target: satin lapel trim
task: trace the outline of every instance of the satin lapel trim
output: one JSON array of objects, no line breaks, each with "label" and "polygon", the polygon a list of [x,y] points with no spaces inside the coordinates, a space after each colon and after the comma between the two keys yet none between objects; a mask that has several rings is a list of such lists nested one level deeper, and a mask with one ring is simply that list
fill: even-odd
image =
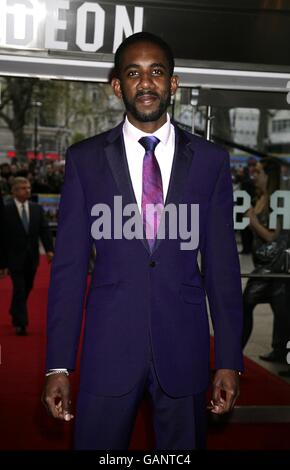
[{"label": "satin lapel trim", "polygon": [[[113,135],[109,134],[109,144],[105,148],[106,155],[113,177],[119,190],[123,200],[123,206],[129,204],[134,204],[138,207],[131,179],[127,160],[126,156],[125,147],[122,130],[122,125],[112,131]],[[140,240],[147,251],[151,254],[149,245],[144,232],[143,235],[143,239]],[[140,222],[143,228],[142,218],[139,209],[138,210],[138,214],[140,218]]]},{"label": "satin lapel trim", "polygon": [[[191,141],[187,139],[186,134],[175,125],[175,150],[172,167],[168,190],[166,198],[165,205],[172,204],[178,205],[180,201],[187,178],[194,154],[194,150],[191,145]],[[157,239],[155,245],[154,245],[152,253],[156,251],[160,245],[163,239]]]}]

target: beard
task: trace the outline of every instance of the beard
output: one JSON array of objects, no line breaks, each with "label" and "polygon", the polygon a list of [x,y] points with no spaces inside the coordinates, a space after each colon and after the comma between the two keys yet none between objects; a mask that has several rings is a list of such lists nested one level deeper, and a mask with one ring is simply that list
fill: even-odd
[{"label": "beard", "polygon": [[[165,97],[160,97],[157,93],[151,92],[145,92],[147,93],[139,92],[137,93],[134,101],[130,101],[122,89],[122,96],[123,100],[126,110],[130,112],[135,119],[140,122],[151,122],[156,121],[166,112],[171,100],[169,91]],[[145,113],[140,112],[137,108],[135,104],[136,98],[145,94],[147,95],[151,95],[159,99],[159,105],[157,109],[153,111]]]}]

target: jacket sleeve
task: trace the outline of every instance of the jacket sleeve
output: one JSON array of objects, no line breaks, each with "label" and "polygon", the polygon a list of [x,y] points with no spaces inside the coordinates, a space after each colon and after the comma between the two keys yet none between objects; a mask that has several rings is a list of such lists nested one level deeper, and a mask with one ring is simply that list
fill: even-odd
[{"label": "jacket sleeve", "polygon": [[211,199],[207,217],[205,241],[202,250],[203,268],[205,279],[205,286],[209,302],[210,312],[214,330],[215,358],[215,366],[217,370],[223,368],[243,371],[242,346],[241,342],[243,323],[243,313],[240,268],[233,224],[233,193],[229,161],[229,157],[226,152],[223,160]]},{"label": "jacket sleeve", "polygon": [[89,260],[92,239],[90,233],[88,212],[85,202],[85,196],[74,160],[70,150],[67,151],[65,177],[61,196],[54,258],[53,258],[48,300],[47,337],[47,351],[46,368],[66,368],[72,371],[75,367],[76,357],[79,342],[82,320],[83,307],[85,294]]}]

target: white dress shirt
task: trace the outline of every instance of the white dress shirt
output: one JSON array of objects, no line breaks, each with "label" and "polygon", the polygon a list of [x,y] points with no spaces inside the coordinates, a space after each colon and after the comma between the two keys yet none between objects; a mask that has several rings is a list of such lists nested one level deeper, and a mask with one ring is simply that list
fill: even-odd
[{"label": "white dress shirt", "polygon": [[123,129],[124,140],[129,171],[135,196],[140,211],[141,213],[142,187],[142,179],[143,161],[145,150],[143,146],[138,142],[141,137],[152,135],[156,136],[160,141],[156,147],[155,154],[157,160],[160,168],[162,178],[164,202],[165,202],[168,189],[174,154],[175,144],[175,133],[174,126],[171,124],[169,115],[168,114],[166,123],[153,134],[149,134],[144,132],[132,125],[126,116]]},{"label": "white dress shirt", "polygon": [[24,205],[27,217],[28,222],[29,224],[30,219],[29,208],[29,204],[28,200],[23,203],[18,200],[19,199],[14,198],[14,201],[16,205],[21,221],[22,219],[22,208],[24,203]]}]

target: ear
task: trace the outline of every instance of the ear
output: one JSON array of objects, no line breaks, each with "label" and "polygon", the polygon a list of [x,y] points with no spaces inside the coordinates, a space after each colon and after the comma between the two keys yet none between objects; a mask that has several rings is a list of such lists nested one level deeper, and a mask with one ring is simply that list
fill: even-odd
[{"label": "ear", "polygon": [[116,97],[117,96],[120,100],[122,97],[122,93],[120,84],[120,80],[117,78],[113,78],[111,82],[111,84],[113,91]]},{"label": "ear", "polygon": [[171,95],[175,95],[176,92],[179,84],[179,77],[177,75],[173,75],[170,80],[171,84],[170,82]]}]

